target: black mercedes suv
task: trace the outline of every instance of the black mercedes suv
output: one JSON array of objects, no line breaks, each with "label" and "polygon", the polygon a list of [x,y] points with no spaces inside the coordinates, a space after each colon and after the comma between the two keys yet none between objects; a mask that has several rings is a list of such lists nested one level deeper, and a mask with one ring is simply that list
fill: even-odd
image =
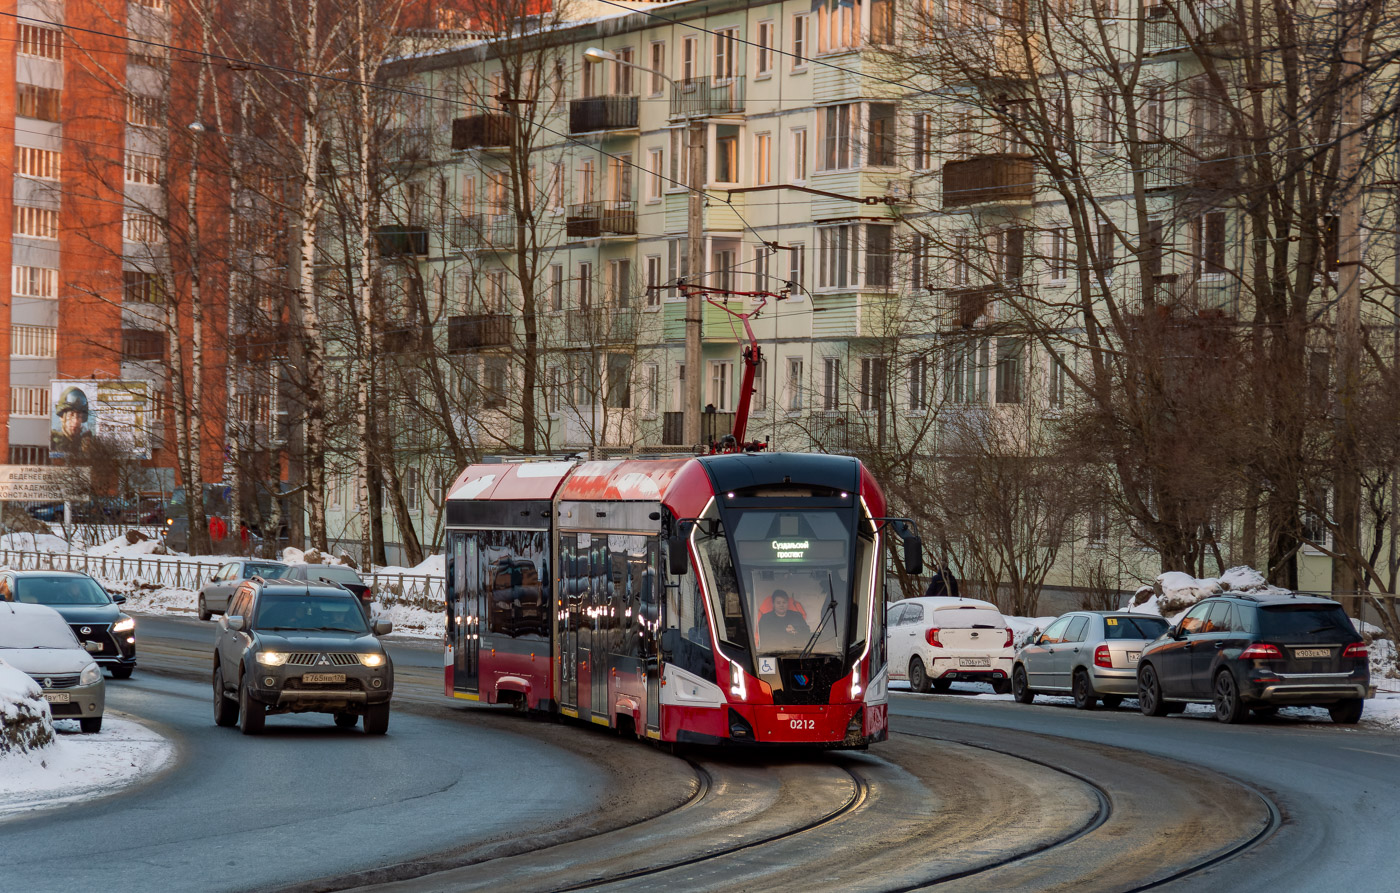
[{"label": "black mercedes suv", "polygon": [[1267,716],[1283,706],[1326,706],[1334,722],[1349,724],[1359,721],[1369,689],[1369,649],[1339,603],[1328,599],[1287,594],[1240,594],[1209,598],[1195,605],[1180,621],[1142,651],[1137,671],[1140,710],[1147,715],[1158,716],[1183,710],[1186,702],[1212,703],[1220,722],[1242,722],[1250,711]]}]

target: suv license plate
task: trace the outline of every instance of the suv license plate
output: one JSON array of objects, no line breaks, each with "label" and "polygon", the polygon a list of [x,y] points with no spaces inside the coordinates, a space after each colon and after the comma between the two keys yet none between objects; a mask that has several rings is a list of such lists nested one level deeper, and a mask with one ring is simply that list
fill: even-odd
[{"label": "suv license plate", "polygon": [[301,680],[305,683],[344,683],[346,680],[346,674],[304,674]]},{"label": "suv license plate", "polygon": [[44,693],[45,700],[51,703],[70,703],[70,693],[64,692],[59,693]]},{"label": "suv license plate", "polygon": [[1140,652],[1127,652],[1127,657],[1129,664],[1137,664],[1140,659]]},{"label": "suv license plate", "polygon": [[1324,648],[1301,648],[1295,649],[1294,656],[1297,658],[1326,658],[1330,657],[1330,649]]},{"label": "suv license plate", "polygon": [[959,667],[990,667],[990,658],[959,658]]}]

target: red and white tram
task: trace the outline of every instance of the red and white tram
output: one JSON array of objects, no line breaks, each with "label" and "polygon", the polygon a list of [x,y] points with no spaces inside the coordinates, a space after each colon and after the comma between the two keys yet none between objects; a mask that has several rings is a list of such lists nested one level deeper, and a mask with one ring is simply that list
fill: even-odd
[{"label": "red and white tram", "polygon": [[737,452],[720,455],[590,461],[526,461],[471,465],[454,482],[447,500],[447,607],[446,692],[455,697],[559,713],[655,740],[698,743],[791,744],[856,748],[887,738],[887,672],[885,664],[884,553],[887,538],[902,540],[906,570],[919,572],[920,543],[904,520],[885,518],[885,499],[876,482],[856,458],[829,455]]}]

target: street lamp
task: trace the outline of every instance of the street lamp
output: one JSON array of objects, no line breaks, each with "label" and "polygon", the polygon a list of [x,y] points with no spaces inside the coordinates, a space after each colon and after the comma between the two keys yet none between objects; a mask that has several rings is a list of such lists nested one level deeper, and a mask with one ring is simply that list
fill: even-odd
[{"label": "street lamp", "polygon": [[[687,232],[688,278],[698,282],[703,261],[703,186],[705,178],[704,163],[704,124],[702,115],[687,115],[688,122],[687,131],[688,209]],[[682,287],[686,292],[685,329],[686,398],[683,403],[683,440],[692,446],[700,444],[700,411],[702,396],[701,364],[702,360],[701,336],[702,294],[698,289]],[[680,88],[676,81],[664,73],[619,58],[615,53],[596,47],[587,47],[581,56],[590,63],[613,62],[659,76],[679,92]]]}]

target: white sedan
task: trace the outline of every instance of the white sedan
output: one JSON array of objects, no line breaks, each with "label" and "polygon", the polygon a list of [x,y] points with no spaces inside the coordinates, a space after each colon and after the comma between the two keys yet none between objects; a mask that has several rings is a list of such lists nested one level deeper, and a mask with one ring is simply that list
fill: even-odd
[{"label": "white sedan", "polygon": [[887,616],[890,675],[892,679],[906,679],[915,692],[946,691],[954,680],[990,682],[997,693],[1008,692],[1015,653],[1012,631],[995,605],[983,600],[949,597],[918,597],[897,602],[889,607]]},{"label": "white sedan", "polygon": [[76,718],[83,733],[100,732],[105,706],[105,684],[101,670],[59,613],[52,608],[43,605],[0,601],[0,659],[28,675],[38,683],[55,719]]}]

